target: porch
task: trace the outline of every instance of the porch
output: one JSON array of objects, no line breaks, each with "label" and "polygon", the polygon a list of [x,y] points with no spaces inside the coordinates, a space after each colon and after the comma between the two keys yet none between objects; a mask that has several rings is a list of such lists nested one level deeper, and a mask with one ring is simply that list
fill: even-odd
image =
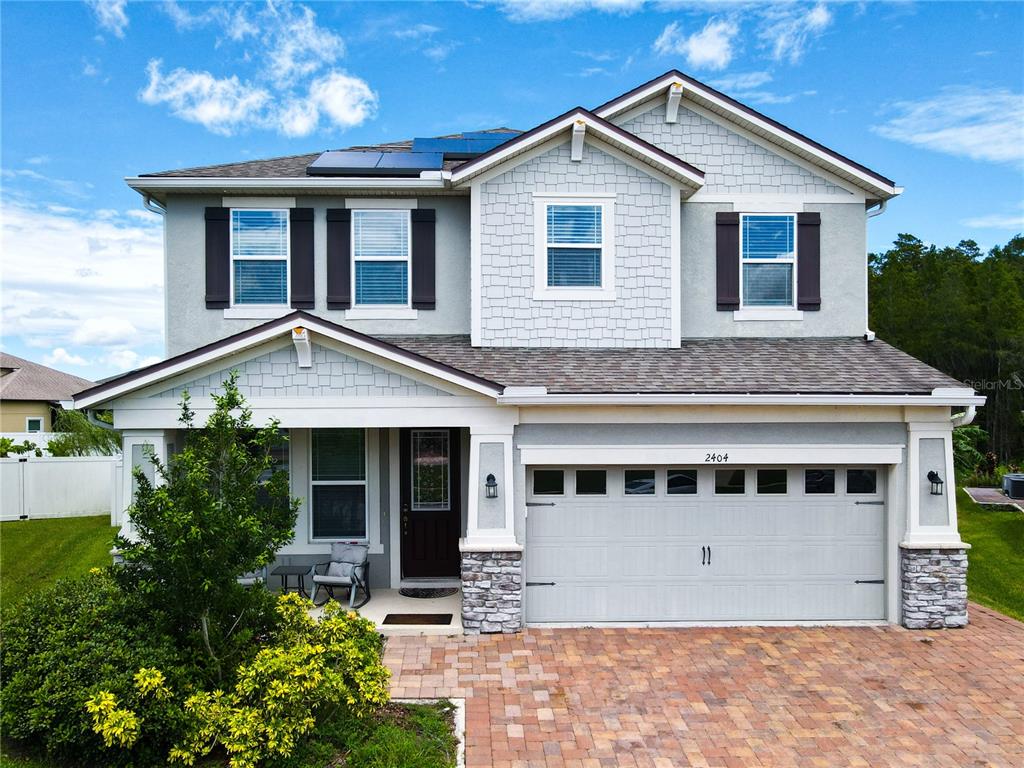
[{"label": "porch", "polygon": [[[415,598],[402,595],[398,589],[383,589],[375,590],[371,589],[373,598],[357,611],[364,617],[374,622],[379,632],[386,636],[454,636],[463,635],[461,590],[456,590],[454,594],[435,598]],[[317,616],[322,613],[323,607],[313,609],[312,615]],[[416,617],[423,617],[419,622]]]}]

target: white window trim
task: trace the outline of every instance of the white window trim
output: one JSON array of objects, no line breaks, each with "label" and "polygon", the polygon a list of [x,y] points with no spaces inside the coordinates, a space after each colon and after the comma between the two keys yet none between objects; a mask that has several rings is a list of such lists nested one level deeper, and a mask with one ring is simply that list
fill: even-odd
[{"label": "white window trim", "polygon": [[[417,315],[411,304],[412,282],[412,226],[410,209],[402,208],[361,208],[352,210],[350,226],[350,241],[352,245],[352,254],[350,272],[350,284],[352,288],[352,307],[346,311],[345,319],[416,319]],[[383,256],[362,257],[357,259],[355,244],[355,224],[358,213],[377,212],[382,210],[393,211],[406,214],[407,222],[407,234],[406,253],[405,257]],[[405,262],[407,270],[406,299],[405,304],[357,304],[357,263],[370,261],[393,262]]]},{"label": "white window trim", "polygon": [[[622,474],[622,495],[633,497],[660,496],[659,489],[660,484],[659,479],[660,471],[655,467],[623,467]],[[654,480],[653,490],[651,492],[639,493],[629,493],[626,484],[626,473],[631,471],[640,472],[653,472]]]},{"label": "white window trim", "polygon": [[[798,231],[797,213],[790,211],[759,211],[740,214],[739,259],[739,287],[740,309],[733,312],[733,319],[739,321],[764,320],[803,320],[803,312],[797,309],[797,295]],[[771,259],[759,258],[747,259],[743,257],[743,244],[744,220],[748,217],[771,216],[784,216],[791,217],[793,224],[793,257],[788,259],[775,258]],[[745,305],[744,300],[744,264],[792,264],[792,303],[786,306]]]},{"label": "white window trim", "polygon": [[[44,420],[43,417],[37,417],[26,417],[25,423],[26,425],[25,433],[42,433]],[[35,421],[39,423],[38,429],[31,429],[31,423]]]},{"label": "white window trim", "polygon": [[[700,496],[700,483],[701,475],[699,467],[689,466],[670,465],[665,468],[665,495],[673,497],[678,496],[684,497],[691,496],[695,497]],[[684,471],[693,471],[695,475],[696,487],[694,493],[679,493],[681,492],[671,493],[669,486],[669,474],[671,470]]]},{"label": "white window trim", "polygon": [[[567,194],[534,194],[534,242],[535,251],[533,300],[584,301],[612,301],[616,300],[615,281],[615,194],[589,194],[585,195]],[[548,263],[547,220],[547,209],[548,205],[599,205],[602,209],[601,275],[602,283],[600,287],[551,287],[547,285]],[[582,247],[596,247],[589,245]]]},{"label": "white window trim", "polygon": [[[291,301],[290,291],[291,277],[291,251],[290,212],[284,208],[261,207],[257,208],[238,207],[229,209],[228,225],[229,229],[229,291],[230,307],[224,310],[224,318],[274,319],[288,313]],[[235,261],[233,215],[234,211],[282,211],[286,213],[285,217],[286,227],[285,241],[286,249],[285,258],[286,270],[285,283],[286,293],[285,301],[281,304],[236,304],[234,287],[234,265]],[[247,256],[238,260],[244,261],[280,261],[280,257],[256,256]]]},{"label": "white window trim", "polygon": [[[803,497],[836,497],[840,495],[839,490],[840,475],[845,481],[845,469],[841,470],[835,465],[816,465],[802,467],[800,474],[800,495]],[[833,491],[830,493],[815,493],[807,491],[807,471],[811,469],[818,469],[826,471],[831,470],[833,473]]]},{"label": "white window trim", "polygon": [[[748,467],[727,467],[719,466],[714,468],[711,476],[712,488],[712,496],[717,497],[745,497],[749,495],[750,489],[748,474]],[[717,483],[716,476],[718,471],[727,471],[731,469],[739,470],[743,472],[744,482],[742,493],[720,492],[717,489]],[[755,478],[755,489],[756,487],[756,476]]]},{"label": "white window trim", "polygon": [[[753,471],[754,473],[754,494],[756,497],[775,498],[786,498],[790,496],[790,489],[791,485],[789,467],[755,467]],[[781,493],[766,493],[759,490],[758,472],[766,470],[781,470],[785,472],[785,478],[786,490]]]},{"label": "white window trim", "polygon": [[566,496],[566,482],[567,474],[565,468],[551,467],[539,467],[543,471],[559,471],[562,475],[562,493],[539,493],[535,491],[535,470],[531,469],[530,476],[529,495],[536,498],[553,497],[561,498]]},{"label": "white window trim", "polygon": [[[609,497],[609,470],[605,467],[578,467],[573,469],[573,496],[577,497],[581,496],[586,497],[601,498],[605,498]],[[581,471],[591,471],[604,473],[605,479],[605,493],[579,493],[577,486],[577,473]]]},{"label": "white window trim", "polygon": [[[308,530],[310,543],[326,543],[343,542],[350,543],[371,544],[369,489],[370,457],[370,443],[368,429],[362,429],[364,440],[364,477],[362,481],[316,481],[313,477],[313,432],[319,428],[314,428],[309,431],[307,454],[309,470],[309,479]],[[314,510],[313,487],[318,486],[354,486],[362,484],[364,492],[364,536],[356,538],[350,537],[315,537],[314,532]]]}]

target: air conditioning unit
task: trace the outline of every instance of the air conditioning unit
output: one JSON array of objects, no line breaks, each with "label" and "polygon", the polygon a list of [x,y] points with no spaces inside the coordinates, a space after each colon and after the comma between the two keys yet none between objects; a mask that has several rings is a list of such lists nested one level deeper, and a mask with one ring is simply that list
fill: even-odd
[{"label": "air conditioning unit", "polygon": [[1003,476],[1002,485],[1003,490],[1009,498],[1016,499],[1024,499],[1024,473],[1008,473]]}]

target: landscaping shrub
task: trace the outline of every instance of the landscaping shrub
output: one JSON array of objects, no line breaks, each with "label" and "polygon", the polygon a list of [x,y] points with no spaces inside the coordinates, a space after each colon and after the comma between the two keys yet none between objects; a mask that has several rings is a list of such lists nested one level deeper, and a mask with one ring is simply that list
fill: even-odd
[{"label": "landscaping shrub", "polygon": [[[192,670],[179,653],[172,638],[161,630],[159,617],[139,615],[143,608],[139,600],[120,591],[108,572],[95,569],[83,578],[59,580],[54,586],[32,596],[4,617],[0,665],[4,669],[0,690],[0,725],[6,738],[46,751],[59,765],[163,765],[170,744],[184,732],[185,722],[180,710],[159,697],[139,698],[135,676],[140,668],[157,668],[167,684],[183,690],[191,684]],[[93,729],[93,719],[85,703],[101,690],[137,706],[135,728],[140,735],[133,748],[112,753]]]}]

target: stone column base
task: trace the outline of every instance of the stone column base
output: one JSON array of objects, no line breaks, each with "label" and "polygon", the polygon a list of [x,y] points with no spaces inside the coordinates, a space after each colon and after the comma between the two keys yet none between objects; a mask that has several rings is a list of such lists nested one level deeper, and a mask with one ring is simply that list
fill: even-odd
[{"label": "stone column base", "polygon": [[462,600],[462,620],[464,632],[468,634],[489,633],[515,633],[522,629],[522,551],[464,551],[461,555]]},{"label": "stone column base", "polygon": [[965,627],[968,623],[967,600],[967,545],[963,544],[948,548],[912,548],[901,544],[902,625],[909,629],[950,628]]}]

